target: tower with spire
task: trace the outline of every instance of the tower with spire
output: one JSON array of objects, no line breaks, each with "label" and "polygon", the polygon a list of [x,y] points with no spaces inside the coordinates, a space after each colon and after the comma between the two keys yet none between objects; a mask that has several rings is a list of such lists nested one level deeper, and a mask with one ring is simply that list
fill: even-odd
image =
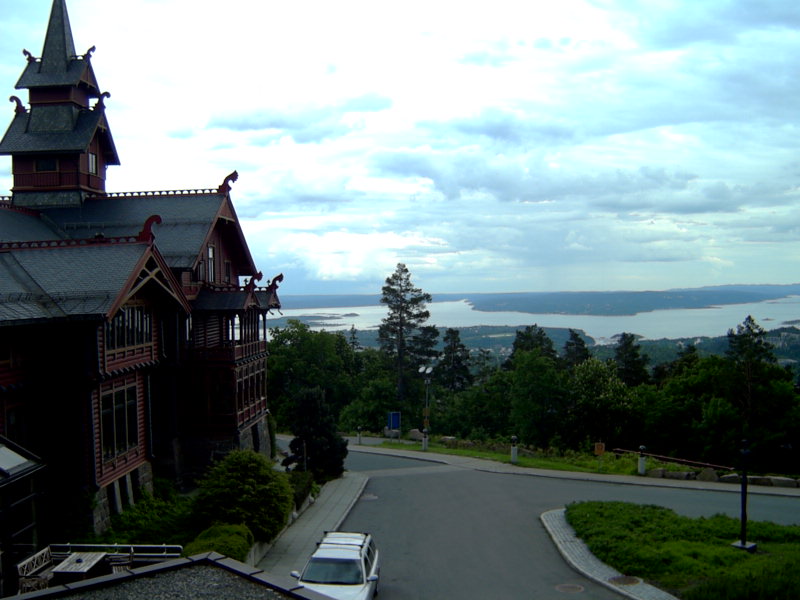
[{"label": "tower with spire", "polygon": [[91,63],[92,47],[80,56],[76,53],[65,0],[54,0],[51,11],[41,57],[36,57],[26,50],[27,65],[15,88],[28,91],[29,110],[18,96],[12,96],[11,101],[16,103],[15,115],[0,144],[0,155],[12,155],[13,202],[16,206],[32,208],[79,206],[87,195],[105,192],[106,167],[120,163],[106,117],[104,101],[110,94],[100,91]]}]

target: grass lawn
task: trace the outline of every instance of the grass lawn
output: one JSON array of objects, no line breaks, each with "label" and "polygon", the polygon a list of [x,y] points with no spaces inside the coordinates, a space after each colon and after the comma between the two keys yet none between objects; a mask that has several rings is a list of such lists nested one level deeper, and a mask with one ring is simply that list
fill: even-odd
[{"label": "grass lawn", "polygon": [[583,502],[567,506],[566,515],[569,522],[594,555],[623,574],[638,577],[684,600],[795,600],[800,594],[800,526],[782,526],[766,522],[748,522],[748,540],[758,544],[757,552],[751,554],[730,545],[739,539],[740,520],[721,515],[696,519],[680,516],[668,509],[650,505],[639,505],[621,502]]},{"label": "grass lawn", "polygon": [[[601,473],[605,474],[636,475],[638,466],[638,456],[628,454],[618,456],[611,452],[607,452],[600,457],[583,453],[569,452],[561,454],[542,452],[535,455],[519,452],[517,465],[524,467],[566,471]],[[510,451],[500,451],[477,445],[470,448],[453,448],[440,443],[431,441],[428,448],[430,453],[457,455],[492,460],[499,462],[510,463]],[[380,447],[398,449],[422,451],[421,442],[384,441]],[[645,469],[663,468],[673,470],[687,470],[687,468],[672,464],[660,463],[648,457]]]}]

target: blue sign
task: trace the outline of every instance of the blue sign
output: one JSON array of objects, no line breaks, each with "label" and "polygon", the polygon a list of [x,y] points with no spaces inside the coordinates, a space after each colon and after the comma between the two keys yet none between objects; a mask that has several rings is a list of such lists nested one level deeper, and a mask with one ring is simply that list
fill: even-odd
[{"label": "blue sign", "polygon": [[400,430],[401,413],[399,412],[388,412],[388,429],[393,430]]}]

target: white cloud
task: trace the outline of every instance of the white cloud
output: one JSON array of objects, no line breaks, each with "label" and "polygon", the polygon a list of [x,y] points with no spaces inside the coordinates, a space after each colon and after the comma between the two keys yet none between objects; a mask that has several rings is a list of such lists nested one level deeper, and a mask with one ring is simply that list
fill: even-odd
[{"label": "white cloud", "polygon": [[[574,0],[545,4],[514,0],[387,4],[370,1],[279,3],[272,0],[126,0],[125,8],[98,0],[67,0],[77,50],[97,45],[92,61],[102,89],[112,92],[106,110],[123,165],[109,172],[109,190],[214,188],[235,168],[240,175],[232,194],[256,262],[264,272],[284,272],[286,293],[377,292],[398,261],[408,263],[417,284],[429,291],[484,291],[665,288],[740,282],[786,283],[797,280],[800,172],[797,57],[800,50],[800,8],[788,2]],[[10,95],[24,65],[21,48],[40,53],[51,0],[30,0],[23,5],[0,3],[0,77]],[[12,187],[7,162],[3,162],[0,186]]]}]

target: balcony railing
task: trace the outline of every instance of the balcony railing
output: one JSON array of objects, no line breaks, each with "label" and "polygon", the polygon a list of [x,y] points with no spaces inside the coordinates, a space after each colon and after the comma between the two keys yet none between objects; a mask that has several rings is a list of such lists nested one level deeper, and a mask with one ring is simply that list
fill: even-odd
[{"label": "balcony railing", "polygon": [[233,362],[237,361],[260,354],[266,353],[267,349],[267,341],[254,341],[256,342],[238,343],[230,343],[223,346],[206,348],[202,347],[192,347],[189,349],[194,359],[197,360],[211,362]]}]

